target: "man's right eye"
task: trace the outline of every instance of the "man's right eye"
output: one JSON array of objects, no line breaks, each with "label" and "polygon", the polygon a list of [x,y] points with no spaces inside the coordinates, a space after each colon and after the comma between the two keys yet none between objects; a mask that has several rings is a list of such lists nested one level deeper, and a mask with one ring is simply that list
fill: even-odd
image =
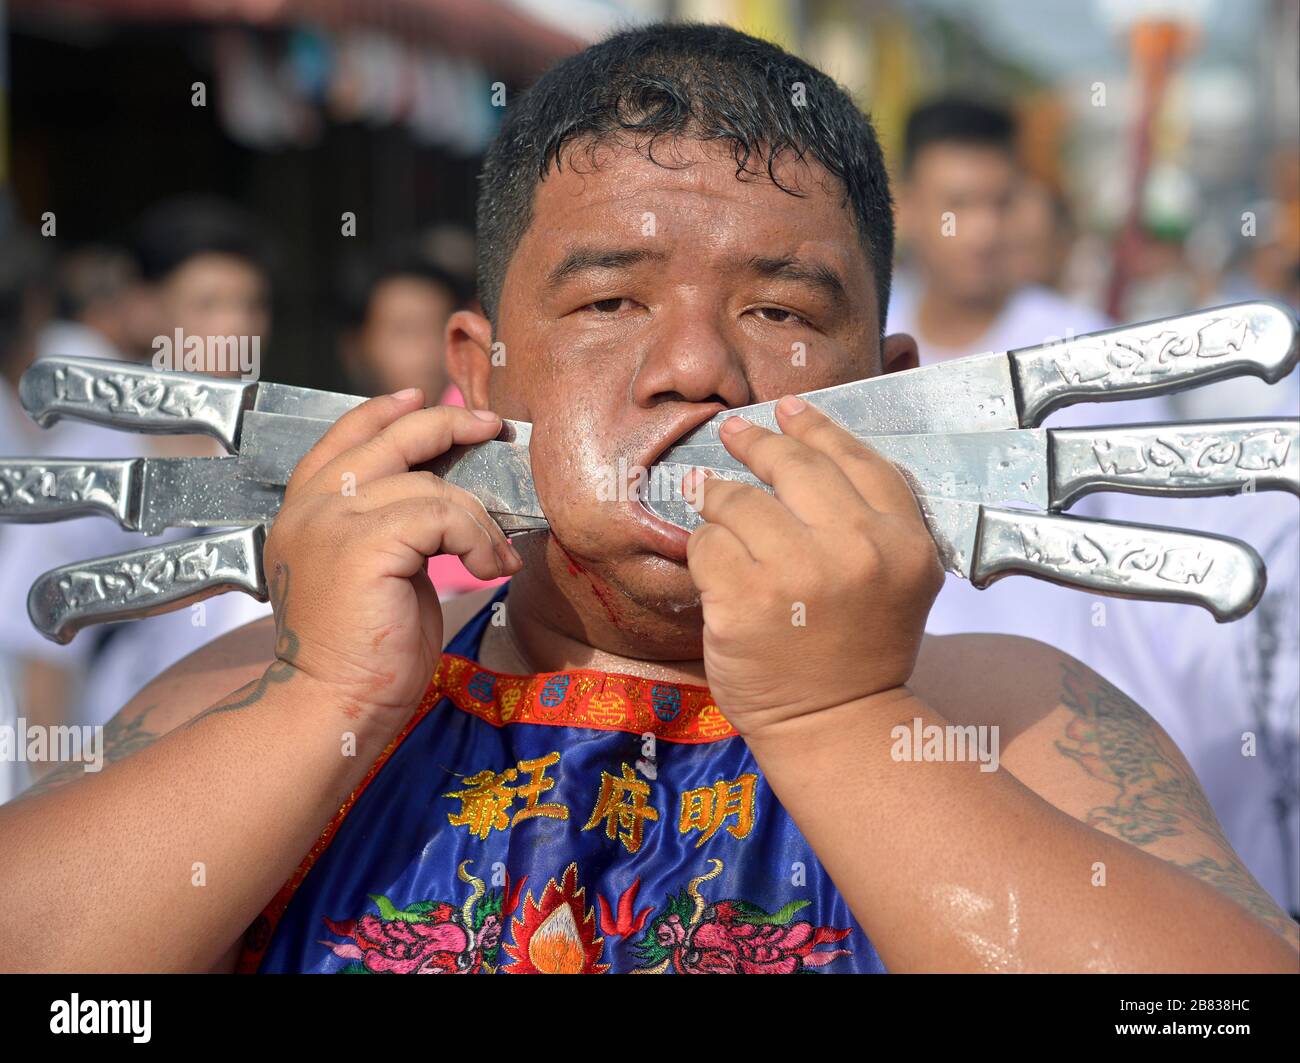
[{"label": "man's right eye", "polygon": [[622,297],[615,297],[596,301],[585,305],[582,309],[592,309],[601,314],[611,314],[617,312],[627,300]]}]

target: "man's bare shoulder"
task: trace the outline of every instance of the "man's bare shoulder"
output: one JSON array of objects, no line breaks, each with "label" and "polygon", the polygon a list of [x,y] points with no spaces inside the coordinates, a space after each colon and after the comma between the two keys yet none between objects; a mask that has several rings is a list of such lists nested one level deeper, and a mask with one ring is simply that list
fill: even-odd
[{"label": "man's bare shoulder", "polygon": [[940,636],[926,635],[909,685],[916,693],[955,723],[996,724],[1006,727],[1025,726],[1058,707],[1063,671],[1070,665],[1082,667],[1073,657],[1046,643],[1029,638],[989,633],[971,633]]},{"label": "man's bare shoulder", "polygon": [[1141,733],[1153,749],[1164,750],[1185,768],[1182,755],[1160,726],[1144,709],[1102,676],[1062,650],[1031,638],[988,633],[926,636],[909,687],[952,724],[998,727],[1002,764],[1020,780],[1059,807],[1100,796],[1099,780],[1077,769],[1088,763],[1085,752],[1096,752],[1097,744],[1118,727]]},{"label": "man's bare shoulder", "polygon": [[[189,722],[217,702],[260,677],[274,659],[275,629],[273,619],[268,616],[233,630],[204,645],[157,676],[128,701],[104,727],[103,748],[105,762],[113,763],[146,747],[169,732]],[[80,764],[71,763],[49,772],[23,794],[24,798],[36,796],[85,777]]]},{"label": "man's bare shoulder", "polygon": [[142,689],[129,704],[158,706],[155,722],[168,730],[261,675],[274,659],[275,633],[274,619],[268,616],[234,629],[204,645],[163,672]]},{"label": "man's bare shoulder", "polygon": [[[274,660],[275,630],[273,617],[266,617],[237,628],[215,639],[164,671],[132,698],[116,717],[120,721],[141,720],[147,714],[149,731],[155,736],[163,734],[193,718],[219,700],[258,678]],[[490,599],[495,588],[486,588],[443,603],[444,623],[444,646]]]},{"label": "man's bare shoulder", "polygon": [[[224,634],[170,667],[139,692],[129,705],[138,708],[156,704],[155,721],[167,730],[184,722],[226,695],[257,678],[274,661],[275,629],[273,617],[265,617]],[[444,623],[444,647],[490,598],[495,588],[486,588],[443,603]]]}]

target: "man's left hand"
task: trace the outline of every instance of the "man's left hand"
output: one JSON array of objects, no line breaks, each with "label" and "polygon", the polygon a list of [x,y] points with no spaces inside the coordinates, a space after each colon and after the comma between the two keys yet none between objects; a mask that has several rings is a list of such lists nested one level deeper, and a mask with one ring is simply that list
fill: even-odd
[{"label": "man's left hand", "polygon": [[707,523],[692,534],[688,546],[688,567],[701,593],[704,619],[704,660],[711,694],[728,719],[744,737],[788,729],[794,721],[827,709],[900,689],[912,675],[927,616],[945,577],[935,547],[909,485],[897,469],[816,408],[789,395],[777,407],[780,434],[732,417],[721,430],[727,450],[773,487],[776,493],[710,476],[693,485],[696,504]]}]

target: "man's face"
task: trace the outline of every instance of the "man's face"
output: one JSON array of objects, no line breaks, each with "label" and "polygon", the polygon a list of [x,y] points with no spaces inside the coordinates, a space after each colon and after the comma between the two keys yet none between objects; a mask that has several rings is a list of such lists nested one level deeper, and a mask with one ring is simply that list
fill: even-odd
[{"label": "man's face", "polygon": [[1019,173],[1013,159],[1006,152],[993,147],[944,143],[927,146],[918,152],[900,198],[903,233],[929,283],[948,298],[968,303],[989,303],[1005,297],[1012,287],[1009,257]]},{"label": "man's face", "polygon": [[412,386],[422,388],[431,401],[437,401],[445,389],[447,380],[443,342],[444,327],[455,308],[452,296],[440,285],[418,276],[394,276],[376,285],[370,300],[366,319],[359,337],[358,369],[372,384],[376,393],[392,393]]},{"label": "man's face", "polygon": [[265,341],[269,327],[269,298],[266,281],[261,271],[240,257],[221,253],[204,253],[192,257],[168,275],[157,288],[158,334],[170,335],[176,328],[181,328],[186,337],[261,337]]},{"label": "man's face", "polygon": [[1038,285],[1055,286],[1064,270],[1070,249],[1070,231],[1059,214],[1051,192],[1039,182],[1022,182],[1011,212],[1009,228],[1008,257],[1009,271],[1015,285]]},{"label": "man's face", "polygon": [[[821,169],[793,163],[776,168],[781,183],[805,193],[793,197],[764,177],[737,178],[735,159],[715,145],[681,141],[655,147],[660,166],[633,149],[602,147],[592,167],[582,151],[539,185],[531,224],[509,264],[494,338],[504,362],[489,370],[487,403],[501,416],[533,422],[531,457],[537,490],[551,526],[550,561],[586,576],[616,626],[620,597],[658,614],[675,615],[699,602],[685,562],[687,533],[654,519],[633,496],[610,501],[610,495],[684,433],[723,410],[871,376],[882,370],[873,274],[840,185]],[[891,369],[909,360],[913,348],[904,343]]]}]

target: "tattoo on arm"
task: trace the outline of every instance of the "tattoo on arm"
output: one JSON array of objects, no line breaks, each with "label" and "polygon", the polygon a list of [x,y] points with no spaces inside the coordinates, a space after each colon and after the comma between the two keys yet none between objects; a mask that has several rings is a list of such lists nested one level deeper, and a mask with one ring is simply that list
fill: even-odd
[{"label": "tattoo on arm", "polygon": [[1059,752],[1080,766],[1088,775],[1115,788],[1111,801],[1088,810],[1086,823],[1139,847],[1156,847],[1163,838],[1201,836],[1216,852],[1191,862],[1170,862],[1213,886],[1294,944],[1300,939],[1295,922],[1280,909],[1237,858],[1196,778],[1173,758],[1153,728],[1152,721],[1135,702],[1105,680],[1065,664],[1061,703],[1075,713],[1056,745]]},{"label": "tattoo on arm", "polygon": [[282,562],[277,562],[270,583],[270,598],[274,613],[276,628],[275,660],[260,677],[229,695],[224,700],[191,719],[186,726],[191,726],[213,715],[243,709],[259,702],[269,687],[290,681],[295,672],[295,662],[299,647],[299,638],[287,624],[286,605],[290,574],[288,566]]},{"label": "tattoo on arm", "polygon": [[[191,719],[185,726],[190,726],[211,715],[245,708],[259,701],[271,685],[287,682],[295,672],[294,663],[299,643],[298,637],[287,624],[285,610],[289,581],[289,567],[278,562],[271,581],[270,596],[275,613],[277,636],[275,648],[276,659],[259,678],[229,695],[222,701]],[[116,717],[104,727],[104,755],[106,763],[119,760],[151,744],[162,735],[144,728],[144,718],[158,705],[151,705],[125,720]],[[80,778],[85,774],[82,763],[61,765],[21,794],[22,798],[39,795]]]},{"label": "tattoo on arm", "polygon": [[[115,762],[150,745],[161,735],[144,727],[146,716],[159,706],[153,703],[127,719],[116,717],[104,726],[103,755],[105,763]],[[64,764],[48,773],[18,797],[25,798],[45,793],[83,777],[87,774],[84,764],[77,762]]]}]

